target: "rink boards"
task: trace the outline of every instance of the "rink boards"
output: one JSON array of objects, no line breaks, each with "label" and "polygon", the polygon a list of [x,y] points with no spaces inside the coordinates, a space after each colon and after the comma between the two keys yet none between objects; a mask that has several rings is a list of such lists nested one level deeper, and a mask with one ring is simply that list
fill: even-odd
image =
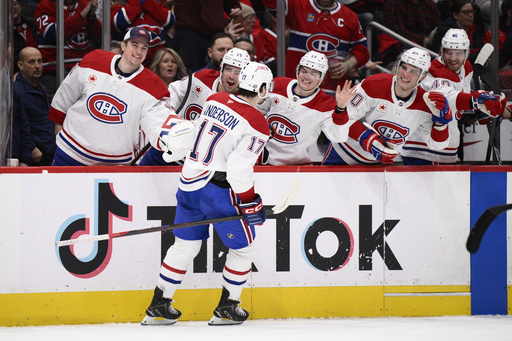
[{"label": "rink boards", "polygon": [[[327,317],[350,316],[422,316],[488,314],[510,314],[512,269],[507,263],[512,249],[508,213],[501,215],[490,227],[477,254],[471,256],[464,247],[470,228],[483,211],[490,206],[511,202],[511,167],[474,166],[416,167],[304,167],[256,167],[255,184],[266,206],[271,207],[280,201],[295,178],[302,179],[302,188],[289,208],[279,216],[269,218],[264,225],[257,228],[256,243],[258,250],[251,275],[242,296],[243,307],[251,312],[251,318]],[[57,240],[138,229],[172,223],[176,203],[175,194],[179,179],[179,167],[107,167],[26,169],[27,173],[14,173],[21,169],[3,168],[0,178],[2,221],[0,231],[0,325],[23,325],[134,322],[140,321],[151,299],[162,257],[173,240],[172,233],[150,233],[61,248],[54,247]],[[221,273],[226,250],[213,233],[190,269],[174,298],[176,307],[182,311],[184,320],[207,320],[220,297]]]}]

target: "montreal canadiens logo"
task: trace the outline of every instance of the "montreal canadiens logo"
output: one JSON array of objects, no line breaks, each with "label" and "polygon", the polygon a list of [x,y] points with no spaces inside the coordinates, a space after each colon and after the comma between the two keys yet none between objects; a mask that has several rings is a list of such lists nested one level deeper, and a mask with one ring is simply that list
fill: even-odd
[{"label": "montreal canadiens logo", "polygon": [[378,120],[373,122],[372,126],[383,136],[391,140],[389,141],[396,144],[403,144],[405,141],[405,139],[409,134],[410,129],[389,121]]},{"label": "montreal canadiens logo", "polygon": [[185,119],[188,120],[192,121],[198,119],[202,111],[202,107],[198,105],[194,104],[190,104],[185,110]]},{"label": "montreal canadiens logo", "polygon": [[298,142],[297,136],[300,131],[300,126],[283,116],[279,115],[272,115],[267,118],[268,123],[275,129],[275,134],[273,139],[282,143],[290,144]]},{"label": "montreal canadiens logo", "polygon": [[126,103],[125,103],[114,96],[110,94],[104,93],[97,93],[90,96],[87,101],[87,108],[90,114],[96,119],[101,122],[105,123],[114,124],[123,123],[123,119],[122,115],[126,113],[127,107]]},{"label": "montreal canadiens logo", "polygon": [[309,37],[306,42],[306,47],[308,51],[316,51],[325,54],[327,58],[337,56],[337,49],[339,45],[339,39],[333,36],[323,33],[314,34]]}]

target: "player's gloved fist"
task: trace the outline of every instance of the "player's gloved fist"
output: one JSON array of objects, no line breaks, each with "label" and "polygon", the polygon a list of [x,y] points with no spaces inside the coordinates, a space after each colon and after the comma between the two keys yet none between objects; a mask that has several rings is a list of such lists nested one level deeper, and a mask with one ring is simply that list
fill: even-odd
[{"label": "player's gloved fist", "polygon": [[252,202],[248,203],[242,203],[238,205],[242,211],[244,215],[244,220],[250,225],[260,225],[264,223],[266,219],[266,215],[262,202],[261,197],[257,193],[255,198]]},{"label": "player's gloved fist", "polygon": [[442,93],[438,92],[431,91],[429,92],[425,101],[427,105],[431,109],[432,113],[432,121],[439,123],[443,125],[449,123],[452,119],[452,113],[449,107],[448,102],[446,98]]},{"label": "player's gloved fist", "polygon": [[192,121],[184,120],[180,120],[172,126],[164,135],[160,137],[160,143],[164,152],[162,156],[164,160],[169,163],[175,161],[183,159],[191,149],[195,140],[195,125]]},{"label": "player's gloved fist", "polygon": [[398,154],[397,152],[387,147],[387,143],[388,139],[370,130],[366,130],[359,139],[360,144],[364,150],[372,154],[376,160],[386,164],[392,164],[394,159]]},{"label": "player's gloved fist", "polygon": [[500,101],[497,97],[492,94],[485,92],[481,92],[477,91],[472,94],[471,102],[474,109],[479,110],[494,118],[499,116],[502,112],[502,105]]}]

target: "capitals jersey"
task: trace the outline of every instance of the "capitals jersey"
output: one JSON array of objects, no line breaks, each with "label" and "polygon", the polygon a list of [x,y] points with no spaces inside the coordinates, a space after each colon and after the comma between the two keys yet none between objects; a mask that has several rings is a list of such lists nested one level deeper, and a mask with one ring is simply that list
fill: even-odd
[{"label": "capitals jersey", "polygon": [[[369,124],[381,135],[387,138],[397,146],[393,149],[399,152],[405,143],[416,130],[430,148],[438,150],[444,149],[448,144],[447,136],[442,139],[431,137],[436,131],[433,127],[432,114],[423,99],[424,89],[418,87],[412,93],[409,99],[405,102],[397,98],[394,91],[396,76],[389,74],[383,73],[370,76],[356,86],[356,91],[347,104],[347,109],[350,119],[358,120]],[[325,160],[337,154],[347,165],[366,164],[377,164],[378,162],[372,155],[363,149],[358,140],[352,138],[352,132],[349,132],[350,137],[345,143],[332,143],[328,148]]]},{"label": "capitals jersey", "polygon": [[440,163],[456,163],[458,159],[457,152],[460,142],[460,132],[458,128],[458,121],[462,116],[462,110],[468,109],[466,104],[463,108],[458,108],[457,96],[460,92],[471,93],[471,82],[473,75],[473,71],[471,63],[467,60],[458,74],[450,70],[443,62],[439,56],[435,61],[433,61],[426,78],[421,82],[421,86],[428,91],[433,90],[440,92],[447,98],[450,108],[454,114],[452,121],[448,123],[449,133],[449,145],[444,150],[433,150],[428,148],[427,144],[421,137],[418,132],[413,133],[404,145],[400,154],[405,157],[412,157]]},{"label": "capitals jersey", "polygon": [[347,113],[333,114],[336,103],[333,98],[320,89],[308,97],[300,97],[294,94],[294,90],[297,85],[296,79],[279,77],[274,79],[273,89],[266,101],[258,107],[266,117],[267,121],[275,130],[274,137],[266,144],[269,155],[268,163],[272,165],[298,165],[311,163],[309,152],[316,144],[322,131],[330,141],[343,142],[347,140],[349,128],[348,117]]},{"label": "capitals jersey", "polygon": [[134,73],[127,78],[116,73],[115,66],[120,56],[104,50],[95,50],[84,57],[82,61],[73,68],[58,89],[52,101],[49,115],[52,120],[64,126],[57,136],[57,146],[70,157],[85,165],[119,165],[129,163],[132,158],[133,147],[138,141],[140,126],[153,146],[163,150],[158,136],[172,127],[176,120],[181,120],[170,108],[168,90],[159,77],[142,66]]},{"label": "capitals jersey", "polygon": [[[314,0],[286,0],[286,24],[290,29],[289,45],[286,55],[286,77],[295,77],[297,65],[304,54],[310,51],[316,51],[324,54],[329,58],[346,58],[348,51],[358,59],[358,66],[364,65],[369,59],[369,52],[367,48],[367,42],[356,14],[347,7],[335,1],[333,10],[322,10]],[[334,96],[337,85],[343,85],[347,77],[331,80],[328,73],[321,86],[326,93]],[[264,5],[270,9],[276,9],[276,0],[263,0]]]},{"label": "capitals jersey", "polygon": [[252,200],[254,196],[253,177],[253,168],[269,137],[270,130],[264,116],[251,105],[235,95],[221,92],[209,97],[200,116],[196,121],[199,128],[196,141],[185,161],[182,171],[179,188],[184,191],[193,191],[204,187],[213,176],[215,172],[226,172],[226,178],[234,192],[239,196],[242,201]]},{"label": "capitals jersey", "polygon": [[187,90],[189,81],[189,77],[192,77],[190,90],[186,99],[186,101],[182,108],[177,114],[181,117],[187,120],[196,120],[199,116],[207,99],[211,94],[216,93],[220,82],[219,71],[211,69],[203,69],[178,81],[175,81],[169,84],[170,98],[171,105],[175,110],[180,107],[187,94]]},{"label": "capitals jersey", "polygon": [[165,47],[167,32],[173,26],[175,21],[175,17],[170,8],[163,3],[157,0],[145,0],[142,4],[140,0],[128,0],[127,5],[115,4],[111,6],[111,22],[112,40],[119,43],[123,41],[125,34],[129,28],[136,27],[142,27],[150,32],[151,38],[150,45],[144,65],[149,66],[157,50]]},{"label": "capitals jersey", "polygon": [[[96,18],[91,22],[81,17],[80,13],[86,6],[89,0],[81,0],[70,6],[64,6],[64,60],[66,68],[71,68],[78,62],[88,53],[94,49],[90,41],[101,41],[102,28],[101,23]],[[44,71],[51,71],[56,69],[56,5],[55,0],[41,0],[36,7],[34,16],[38,33],[38,47],[42,54]]]}]

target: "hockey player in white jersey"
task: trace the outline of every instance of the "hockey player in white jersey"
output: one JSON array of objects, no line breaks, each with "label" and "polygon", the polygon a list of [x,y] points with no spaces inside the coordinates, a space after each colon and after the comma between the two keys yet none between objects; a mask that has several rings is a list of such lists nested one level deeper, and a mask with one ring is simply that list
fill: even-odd
[{"label": "hockey player in white jersey", "polygon": [[458,162],[458,150],[460,142],[460,133],[458,124],[464,110],[477,110],[480,117],[497,117],[501,112],[501,104],[498,98],[491,94],[484,92],[472,92],[471,87],[471,81],[473,77],[473,69],[471,64],[467,59],[470,48],[470,41],[466,32],[462,29],[456,29],[452,28],[447,31],[442,40],[440,56],[432,62],[429,73],[420,86],[428,91],[433,90],[443,93],[447,99],[455,118],[448,124],[450,138],[447,148],[440,150],[434,150],[430,148],[420,135],[419,131],[413,132],[410,138],[405,143],[400,153],[405,165],[452,164]]},{"label": "hockey player in white jersey", "polygon": [[96,50],[89,53],[72,70],[57,90],[51,105],[49,117],[58,124],[57,148],[53,165],[58,166],[102,165],[127,165],[133,157],[133,148],[138,138],[140,125],[153,146],[172,155],[176,159],[181,159],[190,148],[195,136],[195,127],[193,123],[179,118],[169,106],[169,93],[164,83],[153,73],[142,66],[148,50],[150,35],[148,31],[139,27],[127,32],[121,46],[122,56],[103,50]]},{"label": "hockey player in white jersey", "polygon": [[[411,48],[403,53],[397,64],[396,75],[386,74],[377,74],[369,77],[356,86],[356,92],[350,99],[347,106],[347,111],[350,118],[356,120],[350,127],[349,138],[346,143],[331,143],[326,152],[323,163],[327,165],[386,164],[392,164],[395,158],[406,140],[410,137],[411,133],[418,129],[430,148],[438,150],[444,149],[448,143],[449,134],[447,124],[451,121],[452,115],[446,99],[440,92],[425,92],[419,85],[425,78],[431,63],[430,55],[424,50],[419,48]],[[365,123],[371,127],[367,129]]]},{"label": "hockey player in white jersey", "polygon": [[269,100],[258,107],[275,131],[273,137],[268,143],[261,161],[262,164],[278,165],[295,165],[312,163],[309,153],[316,144],[322,131],[330,141],[343,142],[347,140],[350,126],[348,116],[344,108],[351,92],[350,87],[351,82],[345,82],[343,90],[339,85],[336,92],[336,101],[319,88],[328,70],[328,64],[326,56],[318,52],[312,51],[305,54],[301,59],[296,71],[296,79],[281,77],[274,79],[273,87],[269,96]]},{"label": "hockey player in white jersey", "polygon": [[[224,244],[229,250],[223,272],[221,299],[209,324],[241,324],[249,317],[249,312],[240,307],[240,297],[250,272],[254,252],[255,226],[264,223],[266,217],[261,198],[255,191],[253,180],[253,168],[270,135],[270,129],[264,117],[254,106],[265,100],[272,78],[272,74],[269,68],[263,64],[251,62],[241,70],[238,95],[221,92],[210,96],[197,122],[199,132],[196,141],[183,166],[179,188],[176,195],[178,203],[176,212],[175,223],[180,223],[243,214],[245,219],[212,224]],[[203,239],[209,238],[209,225],[174,229],[175,242],[169,249],[163,261],[153,298],[142,324],[147,325],[175,323],[182,313],[170,305],[175,292],[194,258],[199,253]]]},{"label": "hockey player in white jersey", "polygon": [[[220,72],[212,69],[203,69],[189,76],[177,81],[171,83],[169,87],[171,102],[171,106],[176,109],[183,108],[176,113],[182,118],[188,120],[193,121],[198,118],[207,99],[212,93],[223,92],[233,94],[238,91],[238,77],[241,69],[250,62],[249,54],[244,50],[237,48],[231,48],[223,57],[220,68]],[[163,153],[152,146],[146,153],[140,163],[140,165],[170,165],[163,158]]]}]

